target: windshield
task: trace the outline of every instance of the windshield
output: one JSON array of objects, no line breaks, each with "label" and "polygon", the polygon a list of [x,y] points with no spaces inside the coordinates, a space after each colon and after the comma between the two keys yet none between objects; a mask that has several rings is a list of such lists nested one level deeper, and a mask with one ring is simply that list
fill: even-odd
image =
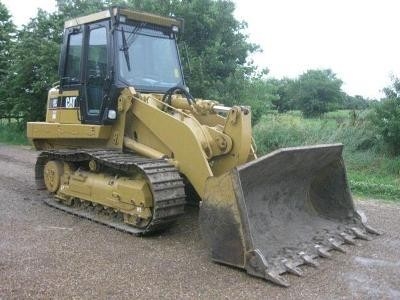
[{"label": "windshield", "polygon": [[134,25],[121,25],[117,32],[119,53],[118,57],[119,71],[119,76],[121,81],[134,87],[135,89],[145,91],[160,91],[164,92],[174,86],[183,85],[183,79],[176,43],[173,35],[162,31],[162,28],[148,27],[142,23]]}]

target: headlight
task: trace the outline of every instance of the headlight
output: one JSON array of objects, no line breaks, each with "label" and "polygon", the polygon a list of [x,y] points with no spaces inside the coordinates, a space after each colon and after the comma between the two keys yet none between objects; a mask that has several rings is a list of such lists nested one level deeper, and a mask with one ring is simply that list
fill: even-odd
[{"label": "headlight", "polygon": [[113,120],[115,120],[117,115],[116,111],[114,110],[109,110],[108,113],[108,119]]},{"label": "headlight", "polygon": [[179,32],[179,27],[175,25],[173,25],[172,28],[172,32],[177,33]]}]

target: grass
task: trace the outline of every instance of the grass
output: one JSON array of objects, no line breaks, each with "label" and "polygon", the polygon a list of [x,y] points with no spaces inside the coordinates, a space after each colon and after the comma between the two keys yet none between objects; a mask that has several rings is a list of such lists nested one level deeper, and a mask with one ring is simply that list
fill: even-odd
[{"label": "grass", "polygon": [[398,179],[393,176],[388,176],[382,177],[355,171],[351,170],[348,173],[350,187],[352,192],[357,196],[363,197],[383,199],[395,201],[400,201],[400,183]]},{"label": "grass", "polygon": [[400,178],[399,174],[400,166],[400,158],[387,156],[371,151],[359,151],[357,152],[345,151],[344,156],[346,164],[350,186],[353,193],[359,196],[366,197],[385,199],[389,200],[400,201]]},{"label": "grass", "polygon": [[20,124],[11,122],[13,123],[8,124],[6,123],[4,124],[0,123],[0,143],[12,144],[17,145],[24,145],[29,144],[29,143],[26,137],[26,133],[24,129],[23,131]]},{"label": "grass", "polygon": [[400,157],[391,157],[385,153],[383,144],[368,121],[368,111],[355,112],[349,111],[339,111],[328,113],[324,117],[316,119],[303,119],[300,112],[295,111],[282,114],[272,112],[263,116],[254,128],[254,135],[258,148],[259,154],[265,154],[278,148],[295,146],[334,143],[344,143],[344,156],[350,186],[353,193],[358,196],[400,201]]}]

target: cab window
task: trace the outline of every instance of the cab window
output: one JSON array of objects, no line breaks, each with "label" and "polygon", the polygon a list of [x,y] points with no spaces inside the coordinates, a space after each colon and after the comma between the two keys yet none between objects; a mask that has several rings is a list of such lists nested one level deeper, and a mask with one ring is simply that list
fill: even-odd
[{"label": "cab window", "polygon": [[107,33],[105,27],[96,27],[98,28],[91,29],[89,33],[89,41],[87,59],[87,97],[87,113],[90,115],[99,115],[100,113],[104,91],[103,89],[105,80],[107,75]]},{"label": "cab window", "polygon": [[71,84],[80,82],[81,67],[82,47],[82,33],[70,34],[68,39],[67,56],[64,77],[67,82]]}]

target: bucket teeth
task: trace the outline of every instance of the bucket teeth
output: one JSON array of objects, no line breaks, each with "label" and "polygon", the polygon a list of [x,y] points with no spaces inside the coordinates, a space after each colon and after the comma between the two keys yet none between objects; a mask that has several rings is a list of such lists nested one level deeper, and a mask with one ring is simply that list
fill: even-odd
[{"label": "bucket teeth", "polygon": [[266,271],[265,274],[265,278],[270,281],[283,287],[289,287],[290,285],[288,281],[284,278],[278,274],[272,271],[270,272]]},{"label": "bucket teeth", "polygon": [[331,256],[331,254],[326,250],[328,249],[326,249],[320,245],[315,245],[315,249],[316,249],[319,256],[325,258],[330,258]]},{"label": "bucket teeth", "polygon": [[367,232],[372,234],[381,235],[381,233],[374,228],[368,225],[364,224],[364,226]]},{"label": "bucket teeth", "polygon": [[332,238],[331,238],[327,241],[329,241],[329,245],[335,250],[339,251],[343,253],[346,253],[345,249],[342,246],[341,248],[341,243],[336,240]]},{"label": "bucket teeth", "polygon": [[299,255],[303,261],[303,263],[314,267],[318,267],[319,265],[319,263],[312,258],[312,257],[308,255],[303,252],[300,252]]},{"label": "bucket teeth", "polygon": [[361,229],[355,227],[351,228],[351,230],[356,237],[360,239],[366,240],[368,240],[366,241],[371,240]]},{"label": "bucket teeth", "polygon": [[342,239],[343,237],[344,242],[351,245],[356,245],[356,244],[353,237],[348,234],[344,232],[343,231],[340,235]]},{"label": "bucket teeth", "polygon": [[297,268],[294,264],[289,262],[290,261],[284,260],[282,262],[287,272],[295,275],[300,277],[303,276],[303,273],[300,268]]}]

